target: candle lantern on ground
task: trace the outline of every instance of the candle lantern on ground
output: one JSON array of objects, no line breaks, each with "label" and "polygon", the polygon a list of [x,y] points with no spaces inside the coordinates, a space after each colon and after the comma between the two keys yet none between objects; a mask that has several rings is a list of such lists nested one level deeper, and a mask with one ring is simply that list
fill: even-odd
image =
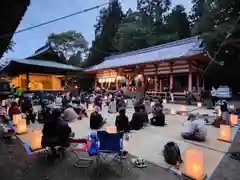
[{"label": "candle lantern on ground", "polygon": [[18,120],[19,122],[22,118],[22,114],[15,114],[14,116],[13,114],[13,119],[12,120],[14,125],[17,125],[18,124]]},{"label": "candle lantern on ground", "polygon": [[18,122],[16,126],[17,135],[18,134],[22,134],[27,132],[27,127],[26,120],[22,118],[19,120],[18,121]]},{"label": "candle lantern on ground", "polygon": [[175,115],[176,113],[177,112],[173,109],[170,109],[170,113],[171,115]]},{"label": "candle lantern on ground", "polygon": [[226,142],[231,142],[231,129],[229,125],[220,125],[220,132],[218,140]]},{"label": "candle lantern on ground", "polygon": [[42,138],[42,132],[41,130],[38,130],[34,131],[30,134],[31,138],[31,142],[30,146],[31,150],[35,150],[40,149],[42,148],[41,144]]},{"label": "candle lantern on ground", "polygon": [[163,104],[166,104],[167,102],[167,100],[165,99],[163,99]]},{"label": "candle lantern on ground", "polygon": [[187,110],[185,105],[181,105],[180,110],[182,112],[186,112]]},{"label": "candle lantern on ground", "polygon": [[197,102],[197,107],[202,107],[202,103],[201,102]]},{"label": "candle lantern on ground", "polygon": [[206,178],[206,174],[204,173],[203,164],[203,155],[201,151],[199,150],[192,149],[188,149],[186,152],[186,158],[185,162],[186,168],[186,172],[187,173],[183,174],[192,179],[201,180],[205,179]]},{"label": "candle lantern on ground", "polygon": [[106,130],[108,133],[112,133],[113,134],[117,132],[117,130],[116,126],[108,126],[107,125]]},{"label": "candle lantern on ground", "polygon": [[93,111],[93,104],[88,104],[88,111]]},{"label": "candle lantern on ground", "polygon": [[231,125],[233,126],[238,125],[238,116],[233,114],[230,114],[230,117],[229,117]]}]

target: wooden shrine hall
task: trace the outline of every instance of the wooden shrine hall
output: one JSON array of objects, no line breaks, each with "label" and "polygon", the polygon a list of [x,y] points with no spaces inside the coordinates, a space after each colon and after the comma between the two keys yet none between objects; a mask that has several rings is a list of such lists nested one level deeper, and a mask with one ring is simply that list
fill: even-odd
[{"label": "wooden shrine hall", "polygon": [[108,57],[101,63],[86,70],[88,73],[95,74],[97,78],[96,79],[95,85],[99,87],[111,90],[115,90],[123,86],[128,91],[139,91],[146,90],[152,92],[164,92],[167,87],[171,87],[175,93],[183,93],[187,89],[192,90],[193,87],[200,87],[204,86],[204,81],[201,75],[204,70],[204,67],[209,63],[210,59],[205,53],[202,45],[202,41],[198,36],[176,41],[156,46],[121,54]]}]

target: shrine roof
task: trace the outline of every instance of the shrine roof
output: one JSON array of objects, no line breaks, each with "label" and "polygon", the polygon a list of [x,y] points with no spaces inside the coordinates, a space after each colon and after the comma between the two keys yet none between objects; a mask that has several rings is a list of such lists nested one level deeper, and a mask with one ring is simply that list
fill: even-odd
[{"label": "shrine roof", "polygon": [[106,57],[104,61],[101,63],[97,65],[91,67],[85,70],[86,71],[88,72],[100,70],[112,68],[123,67],[134,65],[149,63],[153,63],[161,61],[163,61],[192,56],[203,53],[204,52],[204,48],[202,46],[202,40],[198,38],[200,37],[195,36],[197,37],[192,37],[160,45],[147,48],[134,51],[112,56]]},{"label": "shrine roof", "polygon": [[43,73],[50,74],[48,73],[60,74],[68,72],[74,72],[83,70],[81,68],[70,65],[60,63],[51,61],[38,60],[32,59],[14,59],[9,61],[8,65],[7,65],[2,69],[2,73],[4,74],[6,73],[10,75],[15,75],[22,74],[27,72],[38,73]]}]

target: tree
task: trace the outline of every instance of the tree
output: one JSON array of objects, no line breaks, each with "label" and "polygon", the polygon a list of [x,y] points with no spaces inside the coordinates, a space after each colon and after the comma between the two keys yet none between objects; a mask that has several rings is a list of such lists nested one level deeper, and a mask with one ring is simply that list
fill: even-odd
[{"label": "tree", "polygon": [[192,10],[190,16],[190,18],[194,24],[196,22],[202,17],[205,10],[206,4],[206,0],[192,0],[192,5],[193,3]]},{"label": "tree", "polygon": [[137,8],[140,12],[141,14],[147,18],[150,18],[153,22],[157,22],[161,24],[163,23],[163,19],[164,13],[166,13],[170,8],[171,4],[171,0],[137,0]]},{"label": "tree", "polygon": [[71,56],[70,57],[68,61],[68,63],[74,66],[80,66],[83,58],[82,59],[82,54],[79,50],[77,53],[78,54],[75,54]]},{"label": "tree", "polygon": [[114,2],[110,3],[107,9],[102,9],[100,12],[100,16],[98,19],[97,25],[95,27],[95,35],[96,35],[95,39],[92,43],[92,47],[90,49],[89,55],[87,59],[82,66],[87,67],[101,63],[107,55],[108,56],[112,54],[112,53],[116,53],[116,50],[113,45],[113,38],[114,38],[119,26],[120,25],[122,21],[123,15],[122,9],[120,3],[117,1],[112,1]]},{"label": "tree", "polygon": [[87,52],[88,48],[88,44],[82,34],[75,31],[66,31],[68,32],[64,32],[57,34],[51,34],[48,38],[47,44],[48,43],[52,46],[54,50],[60,54],[64,54],[63,55],[67,61],[70,57],[74,55],[78,55],[76,54],[79,53],[83,54]]},{"label": "tree", "polygon": [[15,44],[16,43],[12,40],[11,40],[7,47],[6,51],[4,52],[7,53],[10,51],[13,51],[13,47]]},{"label": "tree", "polygon": [[190,24],[187,15],[185,11],[185,9],[182,5],[178,5],[173,8],[171,13],[166,17],[166,26],[167,32],[169,32],[171,34],[176,34],[182,39],[190,36]]}]

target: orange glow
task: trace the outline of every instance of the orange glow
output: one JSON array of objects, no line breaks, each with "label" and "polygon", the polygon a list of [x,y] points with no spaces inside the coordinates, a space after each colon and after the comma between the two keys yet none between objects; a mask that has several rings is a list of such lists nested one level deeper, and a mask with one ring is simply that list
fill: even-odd
[{"label": "orange glow", "polygon": [[26,121],[25,119],[20,119],[22,120],[18,120],[18,122],[16,126],[17,132],[19,134],[21,134],[27,132],[27,128]]},{"label": "orange glow", "polygon": [[180,110],[180,111],[184,112],[188,111],[187,110],[185,105],[181,105]]},{"label": "orange glow", "polygon": [[229,116],[231,124],[232,125],[237,125],[238,123],[238,116],[233,114],[230,114],[230,118]]},{"label": "orange glow", "polygon": [[41,144],[42,138],[42,131],[40,130],[35,131],[31,132],[30,136],[31,138],[31,142],[30,146],[32,150],[34,150],[42,148]]},{"label": "orange glow", "polygon": [[225,141],[229,141],[227,142],[231,141],[231,130],[230,126],[226,125],[220,125],[220,131],[219,140]]},{"label": "orange glow", "polygon": [[88,107],[88,111],[93,111],[93,104],[89,104]]},{"label": "orange glow", "polygon": [[108,133],[112,133],[113,134],[117,132],[117,130],[116,126],[108,126],[107,125],[106,130]]},{"label": "orange glow", "polygon": [[14,115],[13,116],[13,120],[12,120],[14,125],[17,125],[18,124],[18,120],[19,122],[22,118],[22,114],[16,114]]},{"label": "orange glow", "polygon": [[170,112],[171,115],[175,115],[176,113],[177,112],[173,109],[171,109]]},{"label": "orange glow", "polygon": [[193,149],[188,149],[186,153],[186,174],[190,177],[196,179],[201,179],[201,176],[202,178],[204,174],[203,169],[203,155],[201,151]]}]

